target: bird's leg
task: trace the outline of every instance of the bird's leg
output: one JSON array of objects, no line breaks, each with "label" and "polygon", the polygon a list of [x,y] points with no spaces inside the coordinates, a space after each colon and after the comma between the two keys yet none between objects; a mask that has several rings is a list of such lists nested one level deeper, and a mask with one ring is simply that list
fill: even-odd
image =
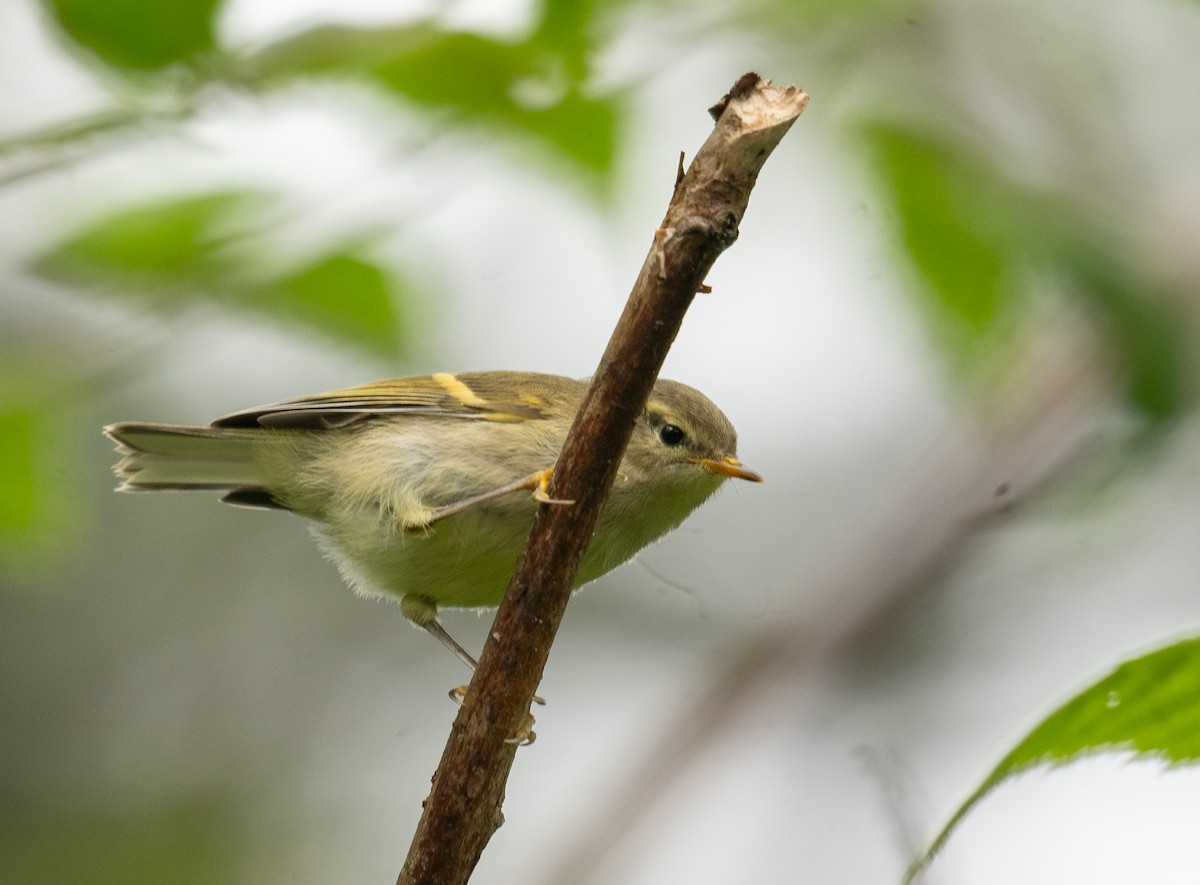
[{"label": "bird's leg", "polygon": [[401,611],[404,617],[413,624],[424,629],[441,643],[473,672],[477,666],[477,662],[445,629],[438,619],[436,601],[431,598],[417,594],[406,594],[400,599]]},{"label": "bird's leg", "polygon": [[440,642],[457,658],[465,664],[474,672],[477,667],[477,662],[445,629],[438,619],[435,617],[419,625]]},{"label": "bird's leg", "polygon": [[[437,640],[474,673],[478,665],[474,657],[451,636],[438,619],[436,605],[431,599],[417,595],[407,594],[401,600],[402,613],[409,621],[422,628]],[[449,694],[451,699],[460,704],[468,691],[466,685],[453,688]],[[517,736],[522,746],[533,742],[533,730],[523,728],[522,733]],[[535,694],[532,700],[539,705],[545,705],[545,700]]]},{"label": "bird's leg", "polygon": [[430,511],[427,519],[423,521],[424,525],[429,525],[441,519],[461,512],[481,503],[518,491],[527,490],[532,492],[532,497],[540,503],[563,505],[575,504],[573,500],[551,498],[547,493],[548,484],[554,468],[547,468],[516,480],[513,482],[489,491],[474,495]]}]

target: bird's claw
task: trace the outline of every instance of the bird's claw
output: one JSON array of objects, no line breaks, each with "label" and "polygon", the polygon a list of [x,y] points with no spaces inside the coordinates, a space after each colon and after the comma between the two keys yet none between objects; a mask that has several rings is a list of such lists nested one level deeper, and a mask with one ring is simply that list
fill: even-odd
[{"label": "bird's claw", "polygon": [[535,501],[545,504],[560,505],[571,505],[576,504],[575,500],[554,498],[548,495],[548,485],[553,473],[553,468],[549,468],[536,474],[532,496]]},{"label": "bird's claw", "polygon": [[531,714],[527,714],[526,719],[515,736],[505,739],[504,744],[519,746],[528,746],[535,742],[537,736],[533,728],[536,720]]},{"label": "bird's claw", "polygon": [[[525,721],[514,736],[505,739],[504,743],[519,746],[528,746],[536,741],[536,732],[532,729],[536,721],[532,713],[527,713]],[[450,699],[460,706],[463,705],[469,686],[461,685],[450,690],[449,695]],[[540,705],[545,705],[546,701],[538,695],[534,695],[532,701]]]}]

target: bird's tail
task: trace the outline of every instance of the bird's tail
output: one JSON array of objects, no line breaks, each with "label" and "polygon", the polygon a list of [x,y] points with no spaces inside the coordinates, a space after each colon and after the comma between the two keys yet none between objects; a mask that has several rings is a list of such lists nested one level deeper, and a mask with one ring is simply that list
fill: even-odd
[{"label": "bird's tail", "polygon": [[114,472],[122,481],[117,491],[134,492],[168,490],[217,490],[226,492],[222,500],[232,504],[261,507],[279,507],[265,487],[261,468],[255,458],[255,442],[261,431],[249,429],[129,422],[105,426],[104,432],[116,445],[121,458],[114,467]]}]

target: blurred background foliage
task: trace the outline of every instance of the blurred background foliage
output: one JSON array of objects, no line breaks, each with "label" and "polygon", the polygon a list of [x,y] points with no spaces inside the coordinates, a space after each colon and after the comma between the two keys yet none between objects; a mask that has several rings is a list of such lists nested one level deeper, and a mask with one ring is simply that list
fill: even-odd
[{"label": "blurred background foliage", "polygon": [[[187,2],[164,7],[144,0],[46,2],[43,23],[103,89],[103,108],[34,131],[10,132],[0,146],[9,182],[87,161],[89,154],[124,149],[154,127],[186,128],[189,119],[240,94],[266,102],[268,92],[329,80],[384,96],[407,126],[467,130],[466,138],[521,142],[517,155],[547,175],[586,185],[598,211],[613,183],[616,148],[626,114],[624,97],[640,75],[615,83],[596,76],[597,60],[638,23],[636,4],[625,2],[547,2],[532,8],[523,34],[498,37],[456,29],[432,17],[402,25],[360,26],[318,22],[255,45],[227,45],[220,37],[222,2]],[[944,82],[932,96],[913,89],[887,90],[878,82],[878,93],[857,107],[841,101],[846,136],[868,160],[904,259],[912,266],[912,288],[956,378],[971,383],[982,365],[1011,362],[1014,329],[1028,310],[1031,274],[1053,278],[1099,320],[1120,360],[1129,404],[1155,425],[1178,415],[1192,394],[1188,305],[1176,296],[1191,280],[1164,279],[1115,224],[1105,195],[1059,179],[1021,180],[1018,158],[991,139],[966,108],[947,107]],[[171,313],[203,301],[258,314],[384,356],[404,357],[413,302],[432,297],[413,281],[425,270],[372,256],[371,241],[380,231],[350,228],[321,254],[281,255],[289,195],[259,189],[177,194],[114,206],[97,216],[82,193],[79,218],[61,218],[61,231],[23,269],[80,297],[137,300],[140,308]],[[739,31],[786,46],[814,69],[826,64],[844,78],[872,83],[872,48],[901,42],[894,32],[931,27],[937,5],[878,2],[850,4],[762,3],[721,14],[680,3],[656,13],[691,29]],[[4,452],[0,531],[9,552],[41,548],[60,523],[41,511],[60,511],[40,459],[57,460],[51,432],[33,446],[40,409],[29,409],[33,378],[0,390]]]},{"label": "blurred background foliage", "polygon": [[[476,244],[422,225],[485,181],[534,177],[579,212],[621,226],[630,192],[629,158],[660,118],[640,105],[647,90],[700,58],[720,67],[721,89],[747,68],[807,88],[814,102],[790,139],[813,140],[843,165],[830,186],[861,202],[890,261],[880,273],[911,313],[958,411],[987,426],[1022,375],[1031,339],[1071,317],[1096,338],[1089,365],[1115,393],[1123,454],[1176,431],[1194,411],[1197,340],[1197,117],[1177,96],[1200,82],[1199,54],[1200,10],[1185,0],[1126,0],[1100,10],[1081,3],[1004,5],[977,0],[706,3],[609,0],[479,4],[309,4],[270,28],[245,26],[269,0],[29,0],[11,9],[55,69],[54,96],[36,92],[37,66],[0,67],[7,94],[28,90],[41,97],[0,119],[0,194],[9,243],[0,253],[0,562],[11,577],[0,594],[30,593],[64,569],[98,537],[94,444],[102,420],[156,415],[96,415],[98,391],[138,391],[138,374],[168,371],[177,329],[202,321],[265,324],[324,354],[348,354],[383,373],[439,369],[432,343],[489,327],[487,308],[455,315],[457,266]],[[137,811],[65,812],[15,779],[0,827],[0,877],[14,881],[159,881],[163,864],[204,881],[242,881],[222,847],[226,799],[197,794],[142,821]],[[373,132],[364,167],[331,186],[311,187],[239,161],[239,132],[224,121],[285,114],[297,107],[328,116],[355,150]],[[42,861],[70,842],[92,859],[114,843],[172,845],[170,861],[52,868]],[[360,156],[331,157],[324,145],[282,141],[280,167],[309,157],[350,167]],[[200,175],[169,152],[199,142],[208,164]],[[785,149],[768,167],[754,203],[769,203],[774,167],[799,161]],[[1151,47],[1110,71],[1121,37]],[[423,170],[388,186],[371,202],[379,170]],[[555,334],[548,316],[528,321],[530,340]],[[514,204],[506,223],[521,230],[525,206]],[[657,218],[639,218],[637,236],[647,240]],[[792,243],[793,262],[805,263],[805,242]],[[796,298],[837,298],[835,293],[800,292]],[[616,277],[633,280],[631,262]]]}]

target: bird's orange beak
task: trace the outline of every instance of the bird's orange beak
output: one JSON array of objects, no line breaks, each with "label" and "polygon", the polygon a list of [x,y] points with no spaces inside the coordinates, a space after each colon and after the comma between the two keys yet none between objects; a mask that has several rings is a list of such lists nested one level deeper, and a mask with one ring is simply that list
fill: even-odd
[{"label": "bird's orange beak", "polygon": [[691,460],[713,473],[732,478],[737,478],[754,482],[763,482],[764,478],[756,472],[743,466],[735,457],[725,457],[718,460],[701,458]]}]

